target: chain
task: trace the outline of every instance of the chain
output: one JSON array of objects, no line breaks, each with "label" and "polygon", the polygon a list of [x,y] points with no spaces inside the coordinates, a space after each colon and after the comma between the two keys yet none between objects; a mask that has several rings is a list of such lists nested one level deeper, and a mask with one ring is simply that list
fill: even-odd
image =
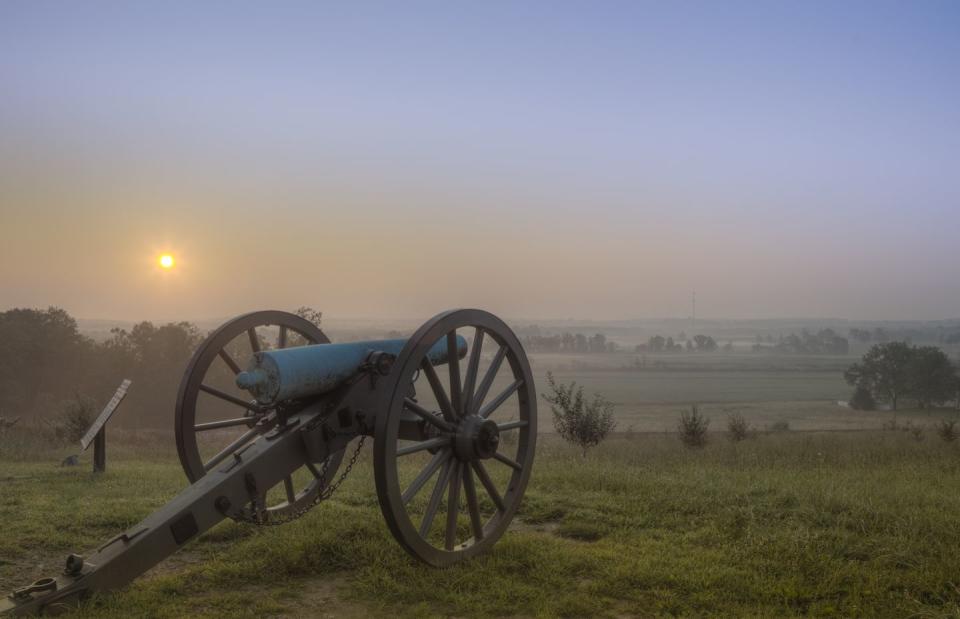
[{"label": "chain", "polygon": [[[245,510],[232,516],[235,521],[251,523],[262,526],[275,526],[287,523],[300,518],[307,512],[321,502],[328,499],[340,486],[351,472],[359,457],[367,436],[361,435],[356,448],[353,452],[342,472],[334,483],[327,486],[326,480],[331,459],[328,457],[323,463],[316,479],[320,489],[314,498],[300,509],[292,513],[284,514],[269,514],[266,505],[260,506],[260,495],[253,486],[251,493],[251,508],[252,514]],[[348,433],[339,432],[329,427],[324,418],[321,423],[331,435],[343,435]]]}]

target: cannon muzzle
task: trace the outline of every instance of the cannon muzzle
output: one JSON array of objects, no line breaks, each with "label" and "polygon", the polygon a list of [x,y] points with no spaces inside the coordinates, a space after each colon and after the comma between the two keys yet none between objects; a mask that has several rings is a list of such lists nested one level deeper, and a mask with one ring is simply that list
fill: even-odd
[{"label": "cannon muzzle", "polygon": [[[251,393],[260,405],[270,406],[282,401],[318,396],[336,389],[355,374],[374,352],[398,355],[408,341],[404,339],[393,339],[334,344],[321,344],[257,352],[247,370],[238,374],[236,378],[237,386]],[[449,353],[446,340],[441,338],[429,351],[427,357],[434,366],[448,363]],[[461,359],[466,356],[467,343],[464,337],[458,335],[456,355]]]}]

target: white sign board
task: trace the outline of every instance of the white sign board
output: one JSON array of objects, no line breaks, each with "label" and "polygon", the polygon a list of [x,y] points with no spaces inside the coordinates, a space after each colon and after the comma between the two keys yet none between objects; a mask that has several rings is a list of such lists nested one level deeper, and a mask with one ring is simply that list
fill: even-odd
[{"label": "white sign board", "polygon": [[126,395],[131,382],[129,379],[124,379],[112,398],[84,435],[80,442],[83,451],[85,451],[93,441],[96,435],[110,418]]}]

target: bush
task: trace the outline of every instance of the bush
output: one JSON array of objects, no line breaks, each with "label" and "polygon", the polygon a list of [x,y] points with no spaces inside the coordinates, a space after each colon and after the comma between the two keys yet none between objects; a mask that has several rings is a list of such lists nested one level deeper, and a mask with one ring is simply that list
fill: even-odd
[{"label": "bush", "polygon": [[728,415],[727,424],[727,437],[733,442],[739,442],[749,437],[750,429],[747,422],[741,413],[736,412]]},{"label": "bush", "polygon": [[580,447],[582,456],[586,457],[587,449],[603,441],[616,424],[613,415],[613,404],[599,394],[595,394],[592,402],[586,402],[583,395],[583,386],[578,387],[574,381],[568,385],[556,383],[552,373],[548,372],[547,378],[551,393],[541,395],[551,405],[555,429],[565,440]]},{"label": "bush", "polygon": [[948,420],[944,419],[939,421],[936,426],[936,431],[939,437],[946,442],[955,442],[960,435],[960,431],[957,427],[957,420],[955,419]]},{"label": "bush", "polygon": [[876,402],[870,390],[863,386],[857,386],[849,402],[849,406],[855,410],[868,411],[872,411],[876,410]]},{"label": "bush", "polygon": [[682,443],[689,447],[699,448],[704,446],[707,441],[707,431],[710,420],[699,413],[698,406],[692,406],[689,414],[686,412],[681,412],[681,417],[678,426],[678,430]]},{"label": "bush", "polygon": [[56,440],[61,443],[66,444],[78,443],[89,428],[98,413],[96,403],[89,397],[78,394],[73,398],[60,404],[60,410],[52,423],[52,429]]},{"label": "bush", "polygon": [[773,423],[770,427],[770,431],[775,432],[786,432],[790,430],[790,426],[788,422],[784,420],[780,420]]}]

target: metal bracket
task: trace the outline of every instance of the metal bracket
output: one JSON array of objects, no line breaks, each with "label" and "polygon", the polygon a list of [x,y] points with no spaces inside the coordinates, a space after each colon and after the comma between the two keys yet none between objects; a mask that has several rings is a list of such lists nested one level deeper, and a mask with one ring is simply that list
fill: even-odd
[{"label": "metal bracket", "polygon": [[52,592],[57,591],[57,583],[55,578],[42,578],[28,586],[16,589],[8,596],[15,600],[21,601],[31,599],[33,593]]},{"label": "metal bracket", "polygon": [[124,543],[128,543],[143,533],[150,529],[147,527],[141,527],[141,528],[132,533],[124,532],[112,538],[99,547],[97,553],[101,552],[110,545],[118,541],[123,541]]}]

